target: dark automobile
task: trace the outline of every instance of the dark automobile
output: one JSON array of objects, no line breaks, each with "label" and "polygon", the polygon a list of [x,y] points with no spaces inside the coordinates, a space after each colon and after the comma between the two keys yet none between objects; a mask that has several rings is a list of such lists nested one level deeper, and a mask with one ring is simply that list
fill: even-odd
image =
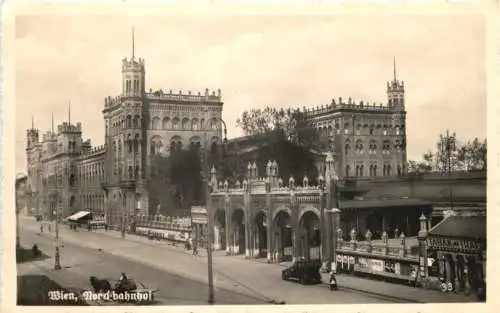
[{"label": "dark automobile", "polygon": [[288,280],[293,279],[298,280],[302,284],[306,284],[314,282],[321,283],[322,281],[321,275],[319,271],[321,267],[321,263],[316,261],[304,260],[299,260],[294,262],[291,266],[283,270],[282,271],[282,280]]}]

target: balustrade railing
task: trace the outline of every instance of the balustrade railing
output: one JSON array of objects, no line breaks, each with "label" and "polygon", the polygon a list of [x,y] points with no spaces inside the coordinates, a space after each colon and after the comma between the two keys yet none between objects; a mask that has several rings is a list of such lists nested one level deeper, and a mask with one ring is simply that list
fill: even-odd
[{"label": "balustrade railing", "polygon": [[413,253],[415,249],[411,249],[404,244],[400,244],[399,246],[391,246],[387,243],[377,243],[370,241],[365,241],[359,242],[354,240],[350,241],[338,240],[337,243],[337,251],[343,253],[356,253],[377,255],[395,257],[409,259],[418,259],[417,253]]}]

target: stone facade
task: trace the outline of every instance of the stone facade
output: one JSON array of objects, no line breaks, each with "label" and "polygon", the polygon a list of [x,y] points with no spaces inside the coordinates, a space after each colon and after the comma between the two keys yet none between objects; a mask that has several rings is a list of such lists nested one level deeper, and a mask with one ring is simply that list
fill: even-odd
[{"label": "stone facade", "polygon": [[387,83],[387,95],[388,101],[386,105],[361,101],[357,103],[350,98],[346,101],[339,97],[337,102],[334,98],[329,105],[317,107],[313,109],[304,109],[305,113],[315,126],[323,133],[334,138],[334,149],[337,155],[337,171],[341,177],[350,177],[404,176],[407,172],[406,131],[405,92],[404,82],[399,80],[394,76],[393,80]]},{"label": "stone facade", "polygon": [[[82,127],[80,123],[73,124],[68,120],[39,138],[39,130],[33,127],[27,131],[27,144],[26,151],[31,207],[46,215],[52,215],[58,207],[63,217],[84,209],[89,209],[99,214],[105,215],[109,225],[118,225],[139,213],[148,212],[148,196],[145,188],[151,154],[168,154],[171,149],[193,146],[202,147],[205,143],[210,147],[221,142],[222,132],[222,124],[221,117],[223,105],[220,90],[211,92],[207,89],[202,93],[196,94],[158,90],[146,89],[145,63],[143,59],[136,59],[134,55],[129,59],[122,59],[122,92],[117,97],[106,97],[104,101],[105,145],[92,148],[90,140],[84,141],[82,137]],[[188,212],[178,212],[178,215],[184,215]]]}]

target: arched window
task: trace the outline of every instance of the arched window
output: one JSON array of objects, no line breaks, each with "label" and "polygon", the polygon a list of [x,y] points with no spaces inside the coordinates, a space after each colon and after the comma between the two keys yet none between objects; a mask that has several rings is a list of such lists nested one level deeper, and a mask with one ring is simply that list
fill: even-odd
[{"label": "arched window", "polygon": [[357,153],[362,154],[364,153],[364,146],[363,141],[359,139],[359,140],[356,141],[356,147],[355,145],[356,151]]},{"label": "arched window", "polygon": [[402,170],[401,165],[398,165],[397,168],[397,174],[398,176],[402,176]]},{"label": "arched window", "polygon": [[170,129],[171,127],[171,123],[170,118],[166,117],[165,117],[162,122],[162,129]]},{"label": "arched window", "polygon": [[139,151],[139,147],[140,139],[139,134],[136,134],[134,140],[134,153],[138,153]]},{"label": "arched window", "polygon": [[191,126],[192,130],[198,130],[199,128],[199,123],[198,119],[194,118],[191,122]]},{"label": "arched window", "polygon": [[373,168],[373,176],[376,177],[377,175],[377,165],[374,165]]},{"label": "arched window", "polygon": [[346,140],[345,143],[344,149],[346,156],[349,153],[350,149],[350,140]]},{"label": "arched window", "polygon": [[390,154],[391,149],[391,145],[390,141],[386,140],[383,143],[382,150],[383,148],[383,154],[387,154],[386,155]]},{"label": "arched window", "polygon": [[375,167],[371,164],[369,168],[369,174],[371,178],[373,175],[373,167]]},{"label": "arched window", "polygon": [[163,141],[161,137],[160,136],[156,136],[152,138],[150,144],[150,154],[152,155],[161,153],[161,152],[163,145]]},{"label": "arched window", "polygon": [[364,175],[364,165],[360,165],[360,175],[359,176],[363,177]]},{"label": "arched window", "polygon": [[217,120],[218,119],[214,118],[211,121],[211,126],[210,126],[212,130],[214,130],[218,129]]},{"label": "arched window", "polygon": [[127,141],[128,152],[131,153],[132,153],[133,149],[133,141],[131,135],[132,134],[128,134]]},{"label": "arched window", "polygon": [[127,115],[126,120],[126,126],[127,128],[131,128],[132,126],[132,117],[131,115]]},{"label": "arched window", "polygon": [[348,177],[350,176],[350,166],[348,165],[346,165],[345,170],[345,176]]},{"label": "arched window", "polygon": [[176,130],[180,128],[179,127],[180,122],[178,118],[174,118],[172,121],[172,128]]},{"label": "arched window", "polygon": [[188,118],[184,118],[182,121],[182,129],[189,129],[190,127],[189,119]]},{"label": "arched window", "polygon": [[139,179],[139,166],[137,165],[136,164],[135,169],[134,175],[135,179]]},{"label": "arched window", "polygon": [[128,169],[128,178],[131,179],[132,179],[133,175],[133,170],[132,166],[129,166]]},{"label": "arched window", "polygon": [[153,130],[157,130],[160,129],[160,118],[158,117],[153,117],[152,119],[152,123],[151,125]]}]

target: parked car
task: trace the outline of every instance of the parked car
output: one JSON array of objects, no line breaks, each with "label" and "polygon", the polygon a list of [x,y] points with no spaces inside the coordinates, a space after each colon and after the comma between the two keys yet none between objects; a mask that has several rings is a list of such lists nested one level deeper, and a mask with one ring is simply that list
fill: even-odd
[{"label": "parked car", "polygon": [[282,270],[282,279],[286,281],[291,279],[298,280],[302,284],[308,284],[313,282],[320,283],[322,282],[321,274],[320,273],[321,263],[317,261],[311,260],[299,260],[294,262],[291,266],[287,268]]}]

